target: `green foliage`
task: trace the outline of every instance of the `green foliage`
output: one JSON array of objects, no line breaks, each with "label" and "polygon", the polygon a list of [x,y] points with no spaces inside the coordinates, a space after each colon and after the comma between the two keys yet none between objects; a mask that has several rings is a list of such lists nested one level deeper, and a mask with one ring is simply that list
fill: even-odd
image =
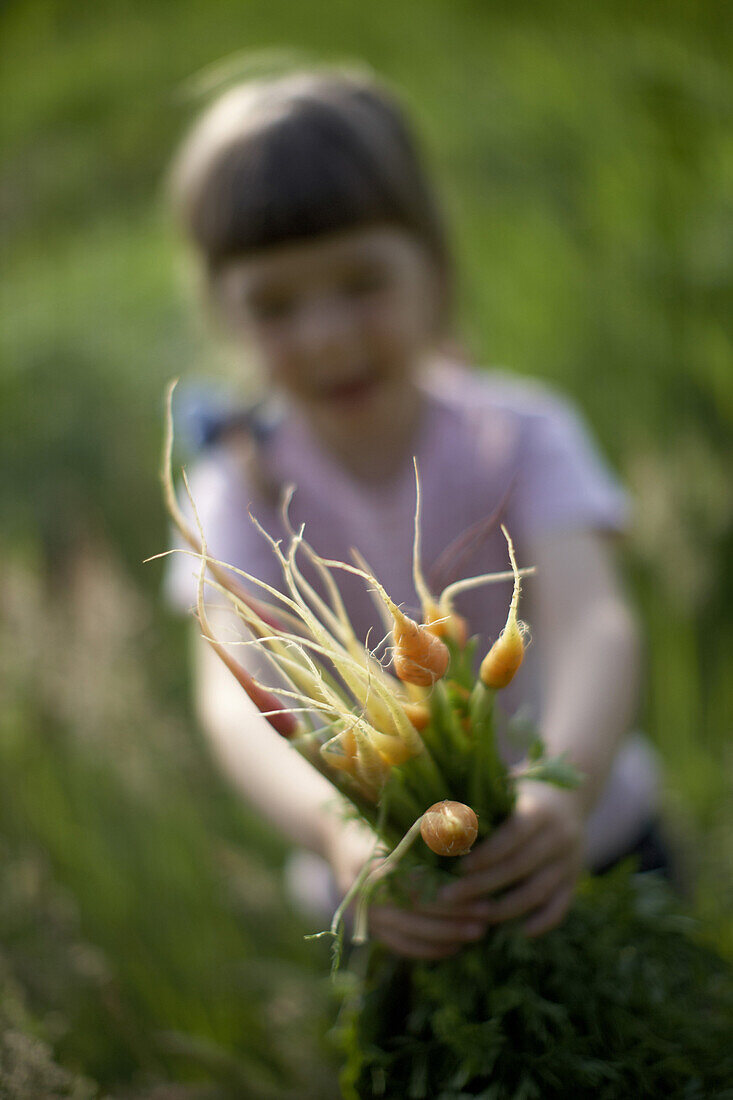
[{"label": "green foliage", "polygon": [[[728,716],[731,712],[731,507],[724,446],[733,412],[730,335],[731,20],[718,0],[676,6],[661,1],[447,3],[443,0],[393,0],[379,13],[359,0],[294,4],[290,0],[26,1],[1,8],[3,282],[0,312],[0,505],[3,516],[0,663],[3,717],[0,792],[4,964],[29,1006],[27,1017],[7,1023],[67,1071],[142,1098],[155,1081],[178,1080],[176,1097],[212,1096],[218,1079],[236,1096],[257,1094],[211,1053],[258,1058],[261,1032],[248,1026],[266,1005],[277,1037],[289,1007],[308,997],[322,962],[313,944],[298,952],[300,925],[278,925],[273,873],[283,856],[218,779],[186,716],[185,635],[144,606],[159,591],[160,567],[140,565],[166,538],[157,477],[163,383],[176,373],[232,373],[231,357],[215,355],[176,272],[181,256],[162,202],[161,181],[177,139],[201,101],[190,93],[192,74],[226,56],[290,44],[312,59],[364,58],[399,86],[413,111],[446,199],[458,246],[460,319],[475,357],[555,382],[577,399],[640,504],[627,562],[648,635],[649,684],[643,722],[664,752],[671,809],[685,829],[698,874],[697,908],[732,953],[733,860]],[[319,1047],[302,1024],[282,1036],[307,1078],[318,1083]],[[124,583],[91,584],[108,548]],[[82,557],[92,590],[65,601]]]},{"label": "green foliage", "polygon": [[545,781],[562,788],[569,789],[577,788],[581,784],[582,779],[574,765],[568,761],[565,754],[555,757],[547,757],[541,745],[535,748],[536,754],[530,758],[530,762],[521,772],[522,778]]},{"label": "green foliage", "polygon": [[481,944],[469,946],[452,958],[430,963],[402,963],[375,947],[369,952],[364,999],[345,1004],[341,1038],[348,1060],[342,1079],[344,1097],[426,1100],[549,1100],[573,1095],[594,1100],[624,1100],[628,1097],[722,1100],[733,1096],[733,972],[718,956],[696,940],[694,924],[681,916],[663,884],[651,876],[635,876],[625,867],[604,878],[588,882],[563,927],[533,942],[512,926],[491,931]]},{"label": "green foliage", "polygon": [[260,1100],[330,1096],[333,1077],[319,1049],[327,996],[322,974],[327,956],[302,942],[304,925],[291,911],[275,874],[282,864],[285,846],[244,809],[223,783],[166,684],[167,650],[140,629],[141,602],[123,571],[96,546],[58,593],[40,590],[32,567],[6,559],[1,591],[4,699],[0,723],[0,1003],[24,1006],[4,1027],[28,1036],[27,1045],[11,1037],[2,1071],[12,1080],[48,1060],[72,1075],[94,1078],[102,1089],[132,1087],[137,1100],[170,1082],[181,1082],[181,1100],[233,1100],[244,1094]]}]

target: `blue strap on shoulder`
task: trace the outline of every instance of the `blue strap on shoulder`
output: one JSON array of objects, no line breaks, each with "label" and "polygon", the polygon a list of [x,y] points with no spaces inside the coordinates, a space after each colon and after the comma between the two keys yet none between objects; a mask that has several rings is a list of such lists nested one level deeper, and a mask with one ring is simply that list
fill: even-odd
[{"label": "blue strap on shoulder", "polygon": [[208,382],[190,381],[179,385],[175,393],[174,416],[178,435],[183,449],[192,454],[199,453],[215,445],[227,433],[236,429],[243,429],[249,432],[257,442],[263,442],[270,434],[277,420],[277,414],[265,400],[248,405],[238,405],[231,390]]}]

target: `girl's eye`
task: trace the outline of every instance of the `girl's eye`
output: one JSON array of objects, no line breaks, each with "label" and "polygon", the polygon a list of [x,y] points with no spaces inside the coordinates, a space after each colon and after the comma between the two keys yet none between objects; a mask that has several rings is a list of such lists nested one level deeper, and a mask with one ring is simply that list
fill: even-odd
[{"label": "girl's eye", "polygon": [[259,322],[278,321],[287,319],[293,311],[295,304],[294,299],[288,295],[273,294],[254,298],[249,301],[248,305],[249,311],[253,319]]},{"label": "girl's eye", "polygon": [[366,271],[355,272],[342,280],[341,286],[344,293],[350,297],[359,298],[383,290],[388,282],[382,271]]}]

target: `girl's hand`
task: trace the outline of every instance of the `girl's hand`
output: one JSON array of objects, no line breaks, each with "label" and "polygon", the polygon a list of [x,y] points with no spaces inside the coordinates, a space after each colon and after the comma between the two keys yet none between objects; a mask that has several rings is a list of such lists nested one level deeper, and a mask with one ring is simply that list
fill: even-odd
[{"label": "girl's hand", "polygon": [[443,889],[440,901],[460,905],[484,901],[487,923],[497,923],[526,916],[524,930],[528,936],[538,936],[557,926],[563,919],[571,903],[582,861],[584,823],[581,802],[577,793],[536,781],[520,780],[517,785],[517,798],[514,813],[494,833],[463,859],[461,880]]},{"label": "girl's hand", "polygon": [[[390,905],[372,904],[369,908],[369,934],[396,954],[406,957],[426,960],[442,958],[454,954],[467,943],[481,939],[485,933],[490,907],[484,899],[458,905],[439,901],[432,903],[415,903],[410,909]],[[330,864],[340,893],[344,896],[368,858],[374,856],[374,838],[371,831],[351,821],[346,826],[342,824],[330,831],[325,843],[325,854]]]},{"label": "girl's hand", "polygon": [[489,911],[486,901],[474,901],[461,904],[436,902],[416,904],[407,909],[389,905],[371,905],[369,911],[369,933],[396,954],[415,959],[432,960],[447,957],[456,953],[466,944],[482,939],[486,930]]}]

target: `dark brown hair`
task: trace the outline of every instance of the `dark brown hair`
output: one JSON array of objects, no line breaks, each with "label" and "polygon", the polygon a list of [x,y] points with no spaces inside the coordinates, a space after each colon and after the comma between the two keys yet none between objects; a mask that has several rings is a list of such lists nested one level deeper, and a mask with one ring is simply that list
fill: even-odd
[{"label": "dark brown hair", "polygon": [[201,253],[211,276],[230,259],[280,244],[385,222],[412,233],[427,249],[441,277],[447,302],[453,274],[443,223],[402,110],[392,93],[370,76],[349,71],[329,70],[300,72],[274,78],[249,81],[229,89],[201,116],[182,148],[173,169],[173,195],[185,230]]}]

